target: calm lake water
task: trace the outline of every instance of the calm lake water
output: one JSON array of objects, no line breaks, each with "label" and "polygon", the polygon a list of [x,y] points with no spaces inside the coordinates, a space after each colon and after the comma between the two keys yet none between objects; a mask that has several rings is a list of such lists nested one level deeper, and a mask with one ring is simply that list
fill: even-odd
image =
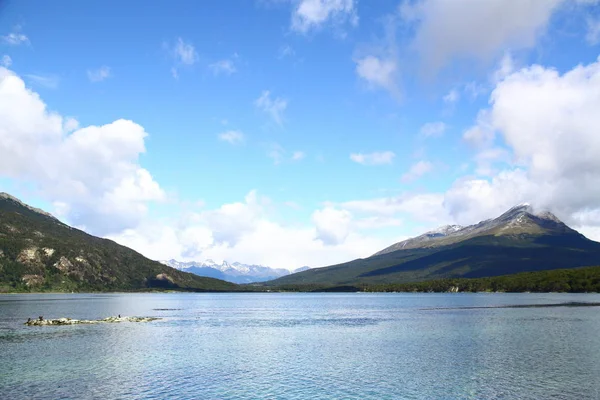
[{"label": "calm lake water", "polygon": [[[464,308],[460,307],[555,303],[577,301],[600,302],[600,295],[590,294],[274,294],[132,294],[0,295],[0,399],[160,399],[600,399],[600,307],[502,308]],[[117,314],[162,317],[156,322],[65,326],[26,327],[22,323],[29,317],[97,319]]]}]

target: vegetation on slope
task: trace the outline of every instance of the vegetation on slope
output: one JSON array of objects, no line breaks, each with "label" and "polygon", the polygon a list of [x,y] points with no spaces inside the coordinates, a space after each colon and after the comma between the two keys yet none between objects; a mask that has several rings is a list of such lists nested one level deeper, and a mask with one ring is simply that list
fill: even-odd
[{"label": "vegetation on slope", "polygon": [[519,273],[501,276],[469,279],[465,278],[441,279],[427,281],[406,283],[370,284],[344,285],[335,286],[315,284],[282,285],[271,288],[272,290],[306,292],[354,292],[358,291],[371,292],[570,292],[574,293],[593,292],[600,292],[600,266],[569,269],[561,269]]},{"label": "vegetation on slope", "polygon": [[157,289],[167,289],[205,291],[230,291],[239,289],[237,285],[216,279],[201,277],[174,269],[148,259],[136,252],[109,240],[92,236],[62,223],[50,215],[31,208],[6,195],[1,195],[0,200],[0,292],[47,291],[123,291]]}]

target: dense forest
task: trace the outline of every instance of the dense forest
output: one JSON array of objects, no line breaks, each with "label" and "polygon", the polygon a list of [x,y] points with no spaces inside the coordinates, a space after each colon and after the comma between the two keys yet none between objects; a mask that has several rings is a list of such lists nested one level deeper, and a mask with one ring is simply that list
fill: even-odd
[{"label": "dense forest", "polygon": [[311,284],[297,285],[285,285],[269,288],[274,291],[309,292],[443,292],[570,292],[574,293],[595,292],[600,292],[600,266],[569,269],[562,269],[521,273],[501,276],[469,279],[465,278],[457,278],[439,279],[420,282],[379,284],[349,285],[331,286]]}]

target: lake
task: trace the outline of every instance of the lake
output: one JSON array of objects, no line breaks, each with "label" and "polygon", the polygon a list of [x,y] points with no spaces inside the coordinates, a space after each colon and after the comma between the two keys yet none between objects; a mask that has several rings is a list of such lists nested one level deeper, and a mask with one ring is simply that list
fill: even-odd
[{"label": "lake", "polygon": [[[493,306],[574,302],[600,302],[599,294],[296,294],[276,293],[236,294],[29,294],[0,296],[0,398],[12,399],[346,399],[600,399],[600,307],[496,308],[471,308]],[[119,314],[162,317],[155,322],[64,326],[24,327],[27,317],[95,319]]]}]

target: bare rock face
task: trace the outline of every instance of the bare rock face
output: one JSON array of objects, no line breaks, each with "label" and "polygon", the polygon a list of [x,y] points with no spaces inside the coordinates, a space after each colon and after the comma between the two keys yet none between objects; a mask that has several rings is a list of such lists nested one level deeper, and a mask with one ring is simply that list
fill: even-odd
[{"label": "bare rock face", "polygon": [[28,288],[29,287],[36,286],[40,286],[44,281],[44,277],[40,275],[29,274],[27,275],[23,275],[22,280]]},{"label": "bare rock face", "polygon": [[168,281],[171,283],[175,283],[174,282],[173,278],[168,275],[164,273],[163,273],[156,275],[156,277],[157,280]]},{"label": "bare rock face", "polygon": [[54,267],[65,273],[69,271],[72,267],[73,266],[71,262],[65,257],[61,256],[59,260],[54,265]]},{"label": "bare rock face", "polygon": [[119,316],[113,316],[98,320],[81,320],[68,318],[48,319],[41,317],[34,319],[29,318],[25,325],[30,326],[50,326],[87,324],[111,323],[132,322],[149,322],[161,319],[156,317],[123,317]]},{"label": "bare rock face", "polygon": [[34,264],[38,264],[41,262],[41,258],[37,247],[31,247],[29,248],[23,249],[19,254],[17,258],[17,261],[28,265]]}]

